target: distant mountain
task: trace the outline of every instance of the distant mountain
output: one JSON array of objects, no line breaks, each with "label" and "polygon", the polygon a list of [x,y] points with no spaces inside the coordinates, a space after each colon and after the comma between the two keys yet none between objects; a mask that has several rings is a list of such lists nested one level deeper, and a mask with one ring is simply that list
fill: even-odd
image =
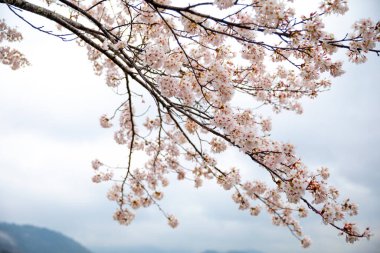
[{"label": "distant mountain", "polygon": [[[151,247],[147,247],[141,246],[143,247],[130,247],[112,248],[106,247],[108,248],[95,248],[94,247],[93,252],[100,253],[194,253],[194,251],[192,251],[184,249],[162,249]],[[202,253],[263,253],[262,251],[254,250],[234,250],[226,251],[208,250],[204,250],[206,251],[202,251]]]},{"label": "distant mountain", "polygon": [[132,247],[128,246],[124,247],[101,247],[91,248],[92,251],[96,253],[200,253],[185,249],[165,249],[154,247],[146,246],[142,246]]},{"label": "distant mountain", "polygon": [[207,250],[201,253],[262,253],[261,251],[253,250],[233,250],[225,252],[226,251],[222,252],[213,250]]},{"label": "distant mountain", "polygon": [[91,253],[91,252],[75,241],[62,234],[48,229],[27,225],[20,225],[5,223],[0,223],[0,253],[75,253]]},{"label": "distant mountain", "polygon": [[[185,249],[176,249],[168,250],[142,246],[139,247],[131,248],[132,247],[118,248],[111,249],[113,248],[99,248],[93,249],[94,252],[99,253],[194,253],[194,251],[190,251]],[[206,251],[202,251],[202,253],[263,253],[262,251],[256,250],[231,250],[227,251],[209,250],[204,250]]]}]

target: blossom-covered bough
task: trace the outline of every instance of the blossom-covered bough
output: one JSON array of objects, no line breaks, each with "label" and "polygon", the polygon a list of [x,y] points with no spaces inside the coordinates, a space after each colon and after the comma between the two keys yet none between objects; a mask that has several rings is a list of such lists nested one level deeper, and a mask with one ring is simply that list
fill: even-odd
[{"label": "blossom-covered bough", "polygon": [[[111,167],[96,159],[92,164],[95,171],[94,182],[111,181],[113,185],[107,197],[117,203],[118,208],[114,215],[115,220],[126,225],[130,224],[138,208],[155,205],[168,220],[169,225],[176,228],[178,220],[162,209],[158,202],[163,198],[163,190],[174,178],[193,181],[196,188],[201,186],[205,180],[214,180],[224,189],[233,191],[233,200],[240,208],[258,216],[263,207],[272,216],[273,224],[286,226],[305,248],[310,245],[310,239],[303,233],[296,217],[307,217],[308,210],[322,218],[323,222],[337,229],[351,243],[361,238],[370,238],[369,227],[361,231],[346,218],[357,214],[357,205],[348,200],[338,201],[338,190],[328,184],[329,172],[325,167],[310,171],[296,154],[291,144],[270,139],[271,121],[260,114],[261,105],[271,106],[274,111],[289,110],[302,113],[300,99],[306,97],[314,98],[331,86],[330,78],[343,74],[342,62],[332,59],[338,49],[345,50],[349,60],[356,63],[365,63],[367,53],[379,54],[380,24],[365,18],[354,23],[352,32],[340,39],[324,30],[323,18],[328,15],[343,15],[348,9],[347,0],[324,0],[316,11],[304,16],[296,16],[293,0],[216,0],[202,1],[138,0],[50,0],[43,1],[1,0],[15,14],[37,29],[63,40],[76,40],[79,45],[86,48],[96,74],[104,76],[108,85],[126,99],[110,116],[103,115],[99,122],[105,129],[118,125],[114,137],[116,143],[127,146],[127,159],[125,167]],[[270,174],[273,184],[267,184],[259,179],[241,178],[239,168],[226,168],[218,164],[216,157],[229,149],[238,149]],[[30,64],[24,55],[8,45],[23,38],[21,34],[0,20],[0,60],[14,69]],[[59,24],[55,32],[29,22],[22,11],[29,11]],[[146,161],[135,161],[136,153]],[[153,102],[149,105],[144,104],[145,99]]]}]

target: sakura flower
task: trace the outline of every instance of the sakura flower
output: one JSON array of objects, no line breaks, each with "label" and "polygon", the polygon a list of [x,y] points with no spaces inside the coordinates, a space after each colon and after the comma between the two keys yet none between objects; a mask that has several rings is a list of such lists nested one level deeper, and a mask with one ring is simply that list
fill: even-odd
[{"label": "sakura flower", "polygon": [[171,228],[175,228],[177,227],[179,223],[176,217],[172,215],[169,215],[168,218],[168,222],[169,226],[173,227]]},{"label": "sakura flower", "polygon": [[125,225],[129,225],[132,221],[134,219],[135,215],[127,209],[121,210],[120,209],[116,211],[113,216],[114,220],[118,221],[120,224]]},{"label": "sakura flower", "polygon": [[226,9],[234,5],[235,0],[214,0],[214,2],[219,9]]},{"label": "sakura flower", "polygon": [[305,207],[301,207],[298,209],[298,213],[299,217],[303,218],[306,217],[307,217],[308,212],[306,208]]},{"label": "sakura flower", "polygon": [[322,169],[319,169],[320,174],[323,179],[326,180],[327,180],[330,175],[328,168],[324,167],[320,168]]},{"label": "sakura flower", "polygon": [[268,132],[271,131],[272,126],[271,121],[270,119],[264,119],[266,120],[262,120],[261,125],[262,123],[262,129],[264,132]]},{"label": "sakura flower", "polygon": [[105,115],[102,115],[100,118],[100,125],[104,128],[108,128],[112,127],[112,123],[110,123],[110,119]]},{"label": "sakura flower", "polygon": [[311,239],[308,237],[304,237],[301,241],[302,247],[307,248],[311,245]]},{"label": "sakura flower", "polygon": [[261,210],[261,207],[259,206],[254,206],[256,207],[251,207],[250,210],[250,214],[254,216],[258,216]]},{"label": "sakura flower", "polygon": [[219,153],[225,151],[227,147],[225,143],[221,140],[216,138],[213,138],[210,143],[211,147],[211,151],[215,153]]},{"label": "sakura flower", "polygon": [[97,159],[96,159],[92,161],[92,166],[94,170],[99,170],[97,169],[103,165],[103,163],[102,163]]},{"label": "sakura flower", "polygon": [[158,191],[156,191],[153,193],[153,197],[158,200],[161,200],[163,197],[163,193]]},{"label": "sakura flower", "polygon": [[100,174],[97,174],[92,177],[92,181],[95,183],[100,183],[102,180],[102,178]]},{"label": "sakura flower", "polygon": [[325,0],[321,3],[320,7],[323,11],[330,14],[331,13],[339,14],[341,15],[348,11],[348,5],[346,0]]}]

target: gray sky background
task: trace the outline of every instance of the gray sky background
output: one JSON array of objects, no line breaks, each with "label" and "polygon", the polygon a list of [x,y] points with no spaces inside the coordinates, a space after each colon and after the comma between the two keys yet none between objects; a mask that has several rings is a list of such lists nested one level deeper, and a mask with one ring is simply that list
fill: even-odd
[{"label": "gray sky background", "polygon": [[[260,217],[252,217],[245,212],[240,212],[231,200],[231,193],[223,191],[213,184],[196,190],[189,184],[172,183],[167,190],[162,206],[180,219],[180,225],[175,231],[166,225],[166,221],[154,207],[139,211],[134,222],[128,227],[120,226],[111,219],[115,206],[105,198],[108,185],[96,185],[91,182],[92,171],[90,163],[95,157],[121,165],[126,157],[125,150],[114,143],[112,130],[108,132],[97,125],[100,114],[113,112],[122,99],[107,88],[103,79],[95,76],[83,50],[72,43],[66,43],[35,31],[12,15],[5,7],[0,5],[0,16],[19,27],[26,39],[17,46],[26,54],[32,65],[13,73],[8,67],[0,65],[0,221],[43,226],[60,231],[91,248],[102,247],[125,247],[129,248],[148,247],[177,251],[200,252],[207,249],[224,250],[245,250],[254,249],[264,252],[302,252],[299,242],[283,227],[274,227],[264,211]],[[301,116],[286,112],[273,116],[273,137],[296,145],[298,153],[311,169],[325,164],[331,171],[331,183],[340,189],[342,197],[349,197],[359,205],[359,216],[352,218],[363,228],[369,224],[376,235],[369,241],[362,241],[353,245],[346,244],[343,238],[338,238],[336,230],[323,225],[319,218],[311,216],[301,222],[305,232],[311,236],[313,245],[304,252],[378,252],[380,245],[380,205],[379,200],[380,188],[379,155],[380,133],[379,129],[380,117],[379,57],[373,55],[365,65],[344,64],[346,74],[334,80],[332,90],[322,94],[315,100],[304,102],[305,113]],[[350,2],[351,9],[345,17],[330,17],[328,28],[342,34],[349,29],[354,21],[362,17],[371,17],[375,20],[380,20],[380,4],[377,0],[357,1]],[[237,152],[221,161],[254,171],[253,175],[260,177],[264,173]],[[48,22],[37,20],[42,25]]]}]

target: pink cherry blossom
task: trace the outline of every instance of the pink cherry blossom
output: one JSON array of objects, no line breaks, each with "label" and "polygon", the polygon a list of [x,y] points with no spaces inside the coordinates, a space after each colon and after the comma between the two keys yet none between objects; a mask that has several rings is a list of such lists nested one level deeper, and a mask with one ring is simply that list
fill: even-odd
[{"label": "pink cherry blossom", "polygon": [[[18,8],[45,17],[60,26],[60,30],[48,31],[37,25],[35,29],[67,41],[67,34],[75,34],[79,46],[86,50],[95,74],[103,77],[107,86],[125,100],[113,111],[102,115],[99,120],[103,128],[115,127],[114,138],[116,143],[125,147],[126,164],[114,166],[96,159],[91,163],[94,170],[93,182],[113,183],[106,197],[118,206],[113,218],[123,225],[130,225],[139,209],[154,206],[166,218],[169,225],[174,228],[179,224],[177,217],[168,214],[160,204],[165,195],[165,187],[170,187],[171,180],[190,181],[196,189],[214,180],[222,190],[232,191],[232,199],[239,209],[256,216],[264,210],[268,213],[274,225],[287,227],[306,249],[312,242],[303,232],[298,219],[313,214],[321,218],[323,223],[339,230],[351,244],[361,238],[370,238],[371,234],[369,228],[360,233],[358,226],[346,219],[358,214],[358,206],[348,199],[341,201],[338,190],[327,181],[332,175],[327,167],[309,168],[296,153],[292,144],[276,140],[271,136],[272,122],[265,114],[267,108],[279,113],[285,109],[302,115],[305,98],[314,98],[331,87],[333,79],[344,74],[343,58],[339,51],[345,52],[348,60],[355,63],[364,63],[370,53],[380,54],[380,23],[367,18],[354,22],[351,32],[341,39],[327,30],[325,23],[327,15],[343,15],[349,8],[346,0],[323,0],[317,10],[304,14],[296,13],[297,6],[293,1],[263,0],[239,0],[189,1],[185,4],[168,0],[93,1],[47,0],[32,4],[25,0],[0,0],[13,8]],[[30,64],[25,56],[10,46],[22,40],[21,34],[0,19],[0,62],[15,70]],[[269,183],[265,183],[258,178],[246,178],[251,167],[238,164],[231,168],[220,162],[220,157],[227,156],[236,150],[268,174]]]}]

